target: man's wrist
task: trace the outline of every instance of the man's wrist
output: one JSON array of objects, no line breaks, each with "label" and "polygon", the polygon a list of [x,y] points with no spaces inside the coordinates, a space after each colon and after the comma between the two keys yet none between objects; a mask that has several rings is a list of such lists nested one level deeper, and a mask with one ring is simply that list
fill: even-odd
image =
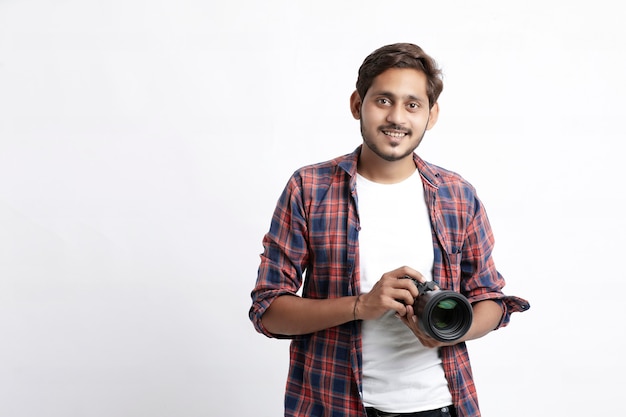
[{"label": "man's wrist", "polygon": [[361,295],[362,294],[358,294],[355,299],[354,305],[353,308],[353,319],[354,321],[358,320],[357,311],[357,309]]}]

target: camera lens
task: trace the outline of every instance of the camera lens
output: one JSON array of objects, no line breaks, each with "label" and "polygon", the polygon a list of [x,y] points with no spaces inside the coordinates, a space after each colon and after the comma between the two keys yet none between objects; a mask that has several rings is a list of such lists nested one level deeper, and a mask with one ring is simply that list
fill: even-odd
[{"label": "camera lens", "polygon": [[416,312],[418,316],[420,328],[426,332],[432,337],[440,341],[447,342],[458,340],[468,331],[471,325],[473,317],[471,305],[463,295],[452,291],[443,290],[435,290],[423,293],[416,299]]},{"label": "camera lens", "polygon": [[458,304],[455,300],[448,299],[444,299],[437,304],[432,313],[432,321],[436,328],[441,330],[446,329],[458,321],[458,312],[457,308]]}]

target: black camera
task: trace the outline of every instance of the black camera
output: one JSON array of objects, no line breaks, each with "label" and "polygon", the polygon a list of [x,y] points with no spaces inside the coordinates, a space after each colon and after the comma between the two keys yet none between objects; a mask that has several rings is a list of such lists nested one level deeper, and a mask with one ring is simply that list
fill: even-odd
[{"label": "black camera", "polygon": [[406,278],[411,279],[418,288],[419,294],[413,306],[414,311],[418,318],[418,324],[421,330],[427,333],[433,338],[442,342],[452,342],[457,340],[466,334],[472,324],[473,312],[471,305],[465,296],[459,293],[448,290],[435,289],[436,283],[431,281],[422,283],[413,278],[407,276]]}]

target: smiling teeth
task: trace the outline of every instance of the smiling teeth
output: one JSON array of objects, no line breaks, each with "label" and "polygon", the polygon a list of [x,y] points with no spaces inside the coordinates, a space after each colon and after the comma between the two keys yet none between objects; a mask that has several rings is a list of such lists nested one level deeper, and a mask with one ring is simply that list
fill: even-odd
[{"label": "smiling teeth", "polygon": [[402,137],[406,135],[406,133],[398,132],[391,132],[385,131],[384,133],[389,136],[394,137],[398,137],[396,138]]}]

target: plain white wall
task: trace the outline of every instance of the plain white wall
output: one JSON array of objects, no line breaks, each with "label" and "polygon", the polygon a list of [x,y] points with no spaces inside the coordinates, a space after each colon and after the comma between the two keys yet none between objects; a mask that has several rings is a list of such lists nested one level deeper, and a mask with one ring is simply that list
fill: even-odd
[{"label": "plain white wall", "polygon": [[623,301],[625,272],[621,252],[626,231],[623,157],[626,35],[621,7],[610,1],[431,2],[409,1],[241,1],[226,3],[195,0],[149,2],[140,0],[84,1],[1,0],[0,5],[0,415],[10,417],[281,416],[288,343],[257,335],[246,317],[262,244],[278,194],[294,169],[352,151],[360,142],[357,124],[347,111],[359,64],[374,48],[397,41],[416,42],[439,61],[446,76],[439,121],[418,151],[425,159],[461,173],[476,186],[491,218],[497,241],[496,262],[508,281],[506,292],[530,299],[531,311],[513,316],[511,325],[469,345],[484,416],[604,415],[619,404],[625,385]]}]

